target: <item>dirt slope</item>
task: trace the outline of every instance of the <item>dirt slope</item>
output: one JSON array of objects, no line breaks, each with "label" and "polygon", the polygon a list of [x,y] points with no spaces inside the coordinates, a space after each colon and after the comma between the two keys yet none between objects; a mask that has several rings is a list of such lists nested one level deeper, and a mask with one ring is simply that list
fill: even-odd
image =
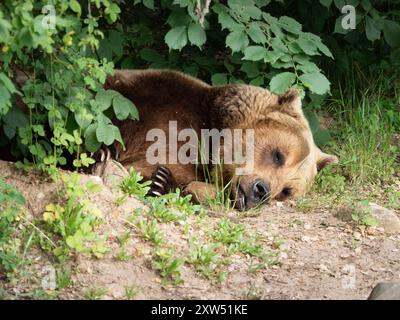
[{"label": "dirt slope", "polygon": [[[100,194],[91,196],[91,200],[103,211],[106,222],[100,231],[107,236],[110,250],[102,260],[80,256],[76,262],[76,272],[73,276],[73,285],[60,293],[59,297],[63,299],[82,298],[86,288],[100,287],[106,289],[105,299],[125,299],[125,287],[133,287],[137,289],[136,299],[237,299],[250,298],[273,299],[366,299],[374,285],[383,280],[400,280],[400,235],[389,236],[377,231],[363,233],[357,228],[334,217],[334,212],[318,211],[305,214],[297,211],[288,203],[273,203],[261,211],[259,215],[252,217],[244,217],[234,216],[235,222],[244,223],[249,230],[265,235],[263,242],[267,250],[273,250],[277,241],[283,242],[277,251],[279,263],[257,272],[248,272],[252,257],[241,254],[234,254],[229,264],[225,266],[226,280],[221,284],[216,281],[208,280],[198,274],[192,266],[186,263],[182,268],[183,283],[178,285],[165,284],[152,267],[152,245],[142,239],[138,230],[123,220],[133,209],[143,207],[143,203],[131,197],[123,206],[114,205],[115,194],[104,185]],[[40,217],[46,204],[54,200],[54,183],[35,174],[26,174],[16,170],[8,163],[0,161],[0,174],[6,182],[16,187],[27,199],[29,212],[35,216]],[[220,217],[206,217],[199,222],[198,217],[192,216],[184,224],[189,224],[187,233],[182,232],[183,224],[166,223],[160,224],[169,243],[175,245],[178,254],[185,255],[188,251],[188,239],[194,236],[203,237],[206,229],[218,223]],[[115,254],[119,247],[116,237],[127,230],[131,230],[132,235],[125,248],[131,258],[127,261],[119,261],[115,259]],[[28,284],[22,283],[8,284],[0,280],[0,284],[10,292],[23,292],[30,289]],[[34,250],[31,256],[36,254],[37,268],[50,263],[46,255]],[[82,175],[82,181],[96,178]]]}]

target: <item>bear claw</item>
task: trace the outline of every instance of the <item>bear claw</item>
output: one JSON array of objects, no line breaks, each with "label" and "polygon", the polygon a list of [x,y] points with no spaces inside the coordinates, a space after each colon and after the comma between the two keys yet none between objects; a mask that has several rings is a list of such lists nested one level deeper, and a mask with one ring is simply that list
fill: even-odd
[{"label": "bear claw", "polygon": [[147,195],[150,196],[161,196],[166,193],[168,192],[170,183],[171,173],[169,169],[165,167],[158,167],[154,174],[153,173],[152,183]]}]

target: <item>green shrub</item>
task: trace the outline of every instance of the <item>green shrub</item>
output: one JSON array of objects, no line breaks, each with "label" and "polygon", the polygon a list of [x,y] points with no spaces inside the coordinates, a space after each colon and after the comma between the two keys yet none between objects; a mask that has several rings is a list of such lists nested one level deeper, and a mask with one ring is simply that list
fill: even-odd
[{"label": "green shrub", "polygon": [[[325,95],[330,92],[331,82],[335,83],[356,64],[357,69],[374,78],[379,73],[386,72],[385,80],[391,87],[395,86],[400,58],[400,37],[399,10],[393,1],[356,0],[348,1],[341,0],[299,1],[242,0],[211,1],[191,0],[130,1],[110,0],[3,0],[0,6],[0,145],[9,144],[15,157],[34,163],[42,170],[70,164],[81,167],[91,164],[86,152],[95,152],[102,143],[109,145],[115,141],[123,144],[119,130],[112,122],[113,118],[137,120],[139,116],[136,107],[116,91],[102,89],[107,75],[112,74],[115,66],[121,68],[176,68],[214,84],[247,83],[266,87],[277,93],[282,92],[291,86],[297,87],[305,97],[306,105],[318,109]],[[354,5],[357,13],[356,30],[344,30],[340,27],[343,16],[339,10],[346,4]],[[44,21],[49,21],[49,13],[41,10],[48,4],[55,6],[55,28],[48,28]]]}]

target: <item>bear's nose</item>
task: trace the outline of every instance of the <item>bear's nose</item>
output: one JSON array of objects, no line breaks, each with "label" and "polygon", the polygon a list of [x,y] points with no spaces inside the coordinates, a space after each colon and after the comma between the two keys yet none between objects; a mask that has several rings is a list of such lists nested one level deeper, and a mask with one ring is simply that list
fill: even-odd
[{"label": "bear's nose", "polygon": [[268,199],[270,195],[270,191],[269,187],[267,183],[261,180],[255,181],[252,187],[252,197],[254,200],[254,202],[258,203],[262,201],[264,201]]}]

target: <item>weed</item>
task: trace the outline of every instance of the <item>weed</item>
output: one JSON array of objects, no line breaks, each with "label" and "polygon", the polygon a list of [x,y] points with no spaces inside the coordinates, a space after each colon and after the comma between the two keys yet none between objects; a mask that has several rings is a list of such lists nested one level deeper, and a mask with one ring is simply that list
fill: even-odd
[{"label": "weed", "polygon": [[[347,177],[352,184],[358,185],[362,185],[366,183],[375,183],[391,181],[395,169],[398,164],[396,164],[397,148],[392,145],[392,136],[396,129],[400,121],[400,117],[395,110],[396,106],[395,103],[389,101],[383,96],[381,85],[378,81],[360,97],[355,91],[354,87],[348,87],[346,92],[340,89],[340,96],[332,102],[332,108],[336,113],[337,119],[341,126],[336,128],[336,134],[341,143],[333,145],[333,149],[340,159],[340,170],[343,176]],[[387,111],[393,110],[392,114]]]},{"label": "weed", "polygon": [[244,232],[245,228],[243,224],[236,224],[232,222],[228,219],[224,218],[218,223],[217,227],[212,234],[212,235],[215,240],[224,244],[237,244],[241,243],[244,235]]},{"label": "weed", "polygon": [[150,205],[150,215],[157,219],[158,221],[162,222],[166,222],[177,221],[180,217],[182,215],[179,211],[175,210],[172,210],[166,206],[164,198],[155,198],[151,200]]},{"label": "weed", "polygon": [[151,181],[143,181],[143,178],[140,173],[136,172],[131,166],[129,173],[129,175],[122,180],[121,186],[121,190],[128,195],[131,196],[135,195],[141,198],[145,197],[150,188]]},{"label": "weed", "polygon": [[387,192],[388,200],[388,206],[395,209],[400,209],[400,190],[396,189],[394,186],[390,186]]},{"label": "weed", "polygon": [[335,169],[331,167],[326,168],[317,175],[315,183],[315,187],[320,193],[325,194],[337,195],[338,196],[345,191],[346,183],[346,178],[343,176],[335,172]]},{"label": "weed", "polygon": [[102,299],[105,294],[107,294],[107,290],[104,288],[98,287],[94,287],[92,288],[88,288],[84,293],[84,299],[89,300],[98,300]]},{"label": "weed", "polygon": [[153,263],[153,268],[166,280],[172,280],[176,284],[182,283],[183,281],[181,278],[181,273],[180,269],[184,262],[183,258],[174,256],[174,249],[170,248],[158,248],[155,252]]},{"label": "weed", "polygon": [[130,257],[127,253],[124,247],[120,248],[115,257],[117,260],[122,261],[127,261],[131,258]]},{"label": "weed", "polygon": [[160,246],[164,241],[164,236],[162,232],[159,229],[157,221],[153,219],[149,221],[143,219],[138,221],[138,226],[142,233],[143,238],[147,240],[152,241],[156,246]]},{"label": "weed", "polygon": [[368,201],[362,201],[355,211],[358,212],[351,215],[352,220],[360,225],[363,225],[369,227],[374,226],[378,226],[378,222],[377,221],[371,214],[371,209]]},{"label": "weed", "polygon": [[125,287],[125,296],[126,300],[134,300],[139,290],[137,288],[133,287]]},{"label": "weed", "polygon": [[122,234],[118,236],[117,237],[118,241],[121,246],[124,246],[129,240],[131,236],[131,231],[129,230],[127,231]]},{"label": "weed", "polygon": [[219,266],[222,262],[222,257],[220,251],[222,245],[214,243],[204,245],[192,242],[191,241],[189,249],[189,256],[187,262],[194,265],[197,272],[198,272],[207,278],[211,278],[218,274],[218,270]]},{"label": "weed", "polygon": [[245,294],[244,300],[260,300],[262,297],[262,290],[254,285],[254,283],[251,284],[251,285]]},{"label": "weed", "polygon": [[62,289],[66,288],[70,286],[72,282],[71,279],[71,269],[68,267],[61,267],[61,269],[56,271],[56,275],[57,289]]},{"label": "weed", "polygon": [[20,223],[22,206],[25,204],[25,199],[15,188],[9,185],[0,177],[0,264],[4,269],[6,273],[14,272],[23,262],[22,245],[21,241],[15,234]]},{"label": "weed", "polygon": [[188,195],[182,196],[180,189],[177,188],[175,192],[176,193],[170,193],[163,196],[162,198],[166,199],[166,204],[169,206],[176,208],[176,209],[185,213],[188,215],[191,215],[200,212],[202,209],[200,205],[193,204],[191,201],[192,199],[192,195]]},{"label": "weed", "polygon": [[86,197],[86,192],[91,193],[98,191],[98,186],[90,181],[84,187],[80,184],[80,180],[77,173],[72,173],[71,175],[63,174],[61,178],[63,182],[64,195],[61,199],[64,204],[53,203],[47,204],[43,217],[51,236],[55,235],[60,239],[56,240],[57,246],[53,251],[56,256],[61,259],[65,259],[71,250],[78,252],[89,253],[99,258],[101,258],[107,250],[104,239],[100,237],[95,233],[95,229],[102,223],[102,215],[100,211],[90,203]]}]

